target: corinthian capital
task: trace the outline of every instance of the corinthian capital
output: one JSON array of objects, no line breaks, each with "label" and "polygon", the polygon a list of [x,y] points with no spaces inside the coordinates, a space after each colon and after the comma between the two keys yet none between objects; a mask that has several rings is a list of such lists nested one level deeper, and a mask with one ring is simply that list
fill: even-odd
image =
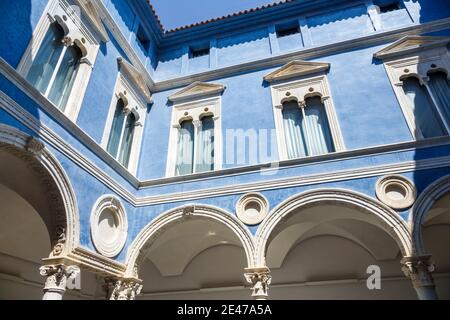
[{"label": "corinthian capital", "polygon": [[59,265],[46,265],[42,266],[39,270],[41,275],[46,277],[44,289],[44,299],[54,299],[56,294],[58,295],[57,298],[62,297],[62,294],[66,291],[67,280],[71,278],[75,278],[80,272],[79,267],[75,266],[66,266],[61,264]]},{"label": "corinthian capital", "polygon": [[244,274],[246,281],[252,285],[252,296],[259,300],[263,300],[267,299],[269,286],[271,282],[272,277],[271,277],[269,268],[265,267],[260,267],[258,268],[249,268],[245,269],[246,273]]},{"label": "corinthian capital", "polygon": [[424,255],[420,256],[410,256],[404,257],[401,261],[402,265],[402,270],[407,277],[411,278],[414,286],[415,287],[434,286],[434,282],[432,277],[432,273],[435,269],[435,265],[430,259],[432,255]]}]

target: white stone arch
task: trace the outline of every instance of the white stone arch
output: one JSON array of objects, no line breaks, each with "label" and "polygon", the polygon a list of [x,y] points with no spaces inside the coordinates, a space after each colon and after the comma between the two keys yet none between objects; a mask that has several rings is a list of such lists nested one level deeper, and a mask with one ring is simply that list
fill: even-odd
[{"label": "white stone arch", "polygon": [[74,191],[72,187],[69,179],[64,170],[58,161],[43,144],[38,139],[23,132],[11,126],[0,124],[0,149],[19,157],[29,165],[37,174],[44,185],[48,187],[47,192],[49,200],[51,204],[53,218],[52,229],[48,230],[51,238],[53,249],[49,256],[59,258],[67,255],[78,247],[79,241],[80,231],[78,207]]},{"label": "white stone arch", "polygon": [[341,189],[314,189],[292,196],[271,210],[271,212],[258,228],[255,238],[256,252],[255,261],[257,266],[265,266],[266,262],[266,252],[269,238],[276,226],[286,220],[296,210],[303,207],[318,204],[331,203],[354,207],[374,215],[380,220],[380,227],[393,237],[399,247],[403,256],[410,255],[412,251],[411,244],[411,236],[407,225],[397,213],[382,203],[365,195],[352,191]]},{"label": "white stone arch", "polygon": [[199,204],[194,204],[190,205],[186,205],[171,209],[161,214],[144,227],[132,243],[128,250],[126,260],[127,269],[124,276],[138,278],[138,270],[139,266],[143,261],[151,246],[160,234],[176,223],[180,223],[189,217],[200,217],[212,220],[220,223],[230,228],[240,241],[245,251],[247,263],[249,268],[254,266],[254,254],[255,250],[253,238],[248,228],[233,215],[226,211],[215,206]]},{"label": "white stone arch", "polygon": [[435,181],[426,188],[423,191],[418,197],[413,207],[411,208],[409,218],[409,224],[411,229],[414,252],[418,255],[426,255],[422,234],[422,225],[428,212],[436,201],[445,194],[450,191],[450,175],[442,177]]}]

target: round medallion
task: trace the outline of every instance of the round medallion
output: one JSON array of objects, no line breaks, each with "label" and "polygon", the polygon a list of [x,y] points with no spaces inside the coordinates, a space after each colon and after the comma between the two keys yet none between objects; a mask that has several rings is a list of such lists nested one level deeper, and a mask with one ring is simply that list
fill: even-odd
[{"label": "round medallion", "polygon": [[416,198],[416,190],[414,186],[411,181],[404,177],[399,175],[389,175],[382,178],[378,180],[376,187],[376,194],[379,200],[392,208],[397,209],[405,209],[411,206],[414,202]]},{"label": "round medallion", "polygon": [[248,225],[255,225],[261,223],[267,215],[268,211],[268,202],[266,198],[262,195],[258,193],[249,193],[242,196],[238,201],[236,205],[236,213],[238,218],[244,223]]},{"label": "round medallion", "polygon": [[91,215],[91,235],[94,245],[98,252],[107,257],[114,257],[121,251],[126,241],[128,224],[125,211],[120,201],[112,196],[105,196],[100,198],[94,206]]}]

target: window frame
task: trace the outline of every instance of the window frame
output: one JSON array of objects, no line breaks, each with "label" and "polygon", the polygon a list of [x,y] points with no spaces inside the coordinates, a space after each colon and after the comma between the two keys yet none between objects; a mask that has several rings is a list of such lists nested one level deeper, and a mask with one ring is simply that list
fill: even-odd
[{"label": "window frame", "polygon": [[403,90],[403,80],[407,78],[414,77],[419,80],[419,83],[424,86],[439,117],[438,120],[442,123],[447,135],[450,135],[450,124],[446,122],[441,108],[429,86],[429,74],[433,72],[444,72],[449,79],[450,63],[450,55],[447,49],[445,48],[429,48],[419,52],[408,52],[407,50],[402,54],[398,54],[394,57],[384,59],[384,66],[400,107],[412,136],[416,140],[430,139],[434,137],[425,138],[420,129],[416,125],[415,117],[408,104],[407,97]]},{"label": "window frame", "polygon": [[128,163],[128,167],[123,166],[118,160],[120,153],[121,142],[123,138],[124,130],[126,125],[127,117],[125,118],[121,133],[121,137],[116,157],[108,153],[113,158],[121,165],[133,174],[136,174],[141,150],[143,135],[143,129],[145,124],[147,105],[148,101],[138,93],[126,76],[119,72],[117,76],[114,91],[109,108],[108,114],[101,143],[101,147],[107,152],[107,148],[112,128],[113,120],[118,101],[122,99],[124,103],[124,108],[126,111],[128,117],[128,113],[132,112],[136,119],[136,121],[129,159]]},{"label": "window frame", "polygon": [[[337,117],[329,88],[327,79],[325,75],[319,75],[317,76],[304,77],[293,81],[288,81],[271,85],[273,111],[277,140],[279,160],[290,160],[288,154],[284,129],[283,116],[283,103],[290,101],[294,101],[301,105],[305,105],[307,98],[319,96],[324,107],[331,134],[333,144],[335,149],[332,153],[342,151],[345,149]],[[315,157],[321,155],[310,155],[306,157]]]},{"label": "window frame", "polygon": [[[79,17],[66,0],[50,0],[35,29],[26,50],[21,59],[16,69],[19,74],[26,79],[35,58],[52,23],[58,23],[65,30],[64,46],[76,45],[81,51],[82,55],[71,91],[63,112],[49,100],[48,95],[41,94],[59,111],[64,114],[75,123],[82,105],[92,71],[100,46],[101,37],[89,23],[88,18],[83,15],[81,11]],[[55,76],[59,69],[61,60],[64,55],[65,49],[59,58],[58,66],[51,77]],[[46,93],[51,92],[48,86]]]},{"label": "window frame", "polygon": [[[212,97],[200,98],[186,102],[174,102],[172,112],[169,140],[169,144],[166,169],[166,177],[176,177],[176,163],[178,148],[178,144],[179,130],[183,121],[187,120],[191,120],[194,126],[194,163],[198,152],[197,146],[199,131],[201,128],[201,119],[206,116],[211,116],[214,121],[214,170],[210,171],[202,171],[201,173],[213,172],[222,169],[222,143],[221,114],[221,105],[222,97],[218,95]],[[193,172],[190,174],[199,174],[195,169],[195,162],[193,165]]]}]

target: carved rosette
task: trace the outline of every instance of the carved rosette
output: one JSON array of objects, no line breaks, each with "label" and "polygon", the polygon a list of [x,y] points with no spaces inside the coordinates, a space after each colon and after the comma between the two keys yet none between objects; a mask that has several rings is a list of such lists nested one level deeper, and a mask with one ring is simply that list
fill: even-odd
[{"label": "carved rosette", "polygon": [[133,278],[128,278],[126,279],[122,278],[118,278],[110,277],[105,279],[105,283],[104,288],[106,292],[107,299],[112,300],[135,300],[136,296],[140,294],[143,287],[140,280]]},{"label": "carved rosette", "polygon": [[45,293],[49,292],[58,293],[62,295],[66,289],[67,280],[75,277],[81,272],[78,266],[53,265],[44,265],[46,266],[41,266],[39,270],[41,275],[46,277],[44,289]]},{"label": "carved rosette", "polygon": [[412,256],[404,257],[401,262],[403,266],[402,270],[406,276],[410,278],[415,288],[424,287],[434,287],[434,281],[432,276],[432,272],[436,269],[434,263],[430,261],[431,255],[426,255],[424,256]]},{"label": "carved rosette", "polygon": [[247,282],[252,285],[251,291],[252,289],[252,295],[255,299],[260,300],[266,300],[268,297],[268,292],[269,286],[271,282],[272,277],[271,277],[269,268],[265,267],[259,268],[250,268],[246,269],[246,273],[244,275]]}]

